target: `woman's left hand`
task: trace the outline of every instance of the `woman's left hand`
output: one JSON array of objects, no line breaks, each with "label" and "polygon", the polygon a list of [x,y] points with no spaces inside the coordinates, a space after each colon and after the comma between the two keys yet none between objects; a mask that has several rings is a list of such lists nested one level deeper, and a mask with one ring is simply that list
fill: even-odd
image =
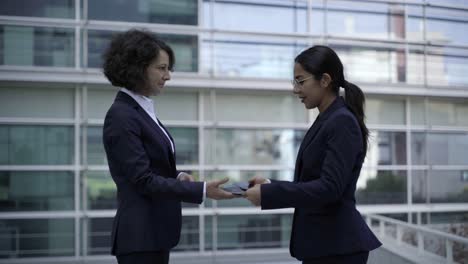
[{"label": "woman's left hand", "polygon": [[249,200],[252,204],[256,206],[260,206],[261,204],[261,187],[260,189],[261,184],[257,184],[252,187],[246,190],[245,194],[245,198]]},{"label": "woman's left hand", "polygon": [[192,182],[194,181],[194,177],[191,175],[187,173],[183,172],[182,172],[178,175],[177,179],[180,181],[187,181]]}]

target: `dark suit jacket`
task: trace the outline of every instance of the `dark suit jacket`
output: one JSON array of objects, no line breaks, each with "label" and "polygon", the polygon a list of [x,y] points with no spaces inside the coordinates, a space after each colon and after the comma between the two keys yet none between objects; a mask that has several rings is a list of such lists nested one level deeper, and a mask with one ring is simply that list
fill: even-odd
[{"label": "dark suit jacket", "polygon": [[105,118],[103,132],[103,140],[111,175],[117,187],[118,208],[113,224],[111,241],[113,255],[118,255],[144,251],[170,250],[179,242],[181,227],[181,201],[193,203],[201,203],[203,198],[203,182],[184,182],[176,180],[177,174],[175,157],[168,139],[154,121],[135,100],[123,92],[119,92],[116,97]]},{"label": "dark suit jacket", "polygon": [[361,251],[370,251],[382,245],[373,234],[355,207],[355,195],[356,185],[365,155],[361,133],[359,125],[355,117],[346,106],[343,97],[338,97],[324,112],[320,114],[305,136],[298,153],[295,169],[294,182],[278,181],[261,185],[261,203],[262,209],[270,209],[295,207],[290,246],[291,255],[299,260],[310,259],[318,257],[355,253]]}]

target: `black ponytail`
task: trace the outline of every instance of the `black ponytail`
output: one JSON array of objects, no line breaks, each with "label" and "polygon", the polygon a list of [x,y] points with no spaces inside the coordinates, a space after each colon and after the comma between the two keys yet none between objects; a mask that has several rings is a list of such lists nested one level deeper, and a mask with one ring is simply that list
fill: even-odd
[{"label": "black ponytail", "polygon": [[347,106],[355,116],[358,122],[360,127],[363,140],[365,154],[367,151],[368,143],[369,131],[364,121],[365,119],[364,107],[365,103],[365,97],[363,91],[356,85],[345,80],[344,79],[342,86],[345,90],[345,101]]},{"label": "black ponytail", "polygon": [[316,80],[320,80],[325,72],[329,74],[332,80],[332,89],[336,96],[338,96],[340,87],[345,88],[345,101],[347,106],[355,116],[359,124],[362,135],[365,154],[367,153],[369,132],[364,122],[365,118],[364,109],[365,97],[363,91],[357,86],[345,80],[344,76],[342,63],[337,54],[329,46],[316,45],[301,52],[295,59],[295,63],[299,63],[305,70],[313,75]]}]

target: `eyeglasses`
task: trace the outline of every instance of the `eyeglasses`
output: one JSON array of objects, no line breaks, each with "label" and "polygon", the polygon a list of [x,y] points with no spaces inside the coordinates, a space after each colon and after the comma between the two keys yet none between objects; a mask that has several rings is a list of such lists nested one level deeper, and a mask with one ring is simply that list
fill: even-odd
[{"label": "eyeglasses", "polygon": [[292,84],[294,88],[299,86],[300,87],[302,88],[305,81],[314,77],[315,76],[310,76],[301,80],[293,79],[291,80],[291,84]]}]

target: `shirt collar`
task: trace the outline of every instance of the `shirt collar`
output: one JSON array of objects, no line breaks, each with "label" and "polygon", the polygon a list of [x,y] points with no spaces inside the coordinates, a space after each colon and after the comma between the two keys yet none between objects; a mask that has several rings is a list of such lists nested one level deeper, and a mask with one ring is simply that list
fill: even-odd
[{"label": "shirt collar", "polygon": [[148,97],[142,95],[134,92],[125,88],[122,88],[119,90],[127,94],[133,98],[142,108],[152,113],[154,113],[154,107],[153,100]]}]

